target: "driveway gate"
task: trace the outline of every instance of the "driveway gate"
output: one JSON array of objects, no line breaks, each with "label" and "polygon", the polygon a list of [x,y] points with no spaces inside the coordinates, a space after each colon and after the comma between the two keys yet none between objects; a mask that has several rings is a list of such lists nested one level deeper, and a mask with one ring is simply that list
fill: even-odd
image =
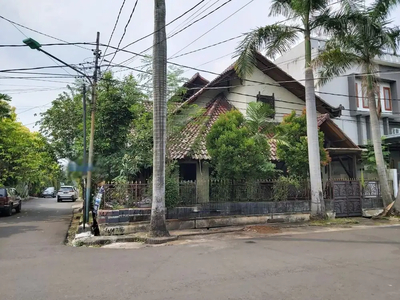
[{"label": "driveway gate", "polygon": [[353,217],[362,216],[362,191],[360,181],[353,180],[355,181],[333,181],[333,191],[334,209],[336,213],[336,217]]}]

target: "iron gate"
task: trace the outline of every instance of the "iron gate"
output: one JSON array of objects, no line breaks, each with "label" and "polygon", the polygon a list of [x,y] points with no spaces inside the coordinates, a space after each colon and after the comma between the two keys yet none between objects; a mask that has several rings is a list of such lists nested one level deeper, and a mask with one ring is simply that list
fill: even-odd
[{"label": "iron gate", "polygon": [[336,213],[336,217],[353,217],[362,216],[362,191],[360,181],[335,181],[333,184],[333,191],[334,209]]}]

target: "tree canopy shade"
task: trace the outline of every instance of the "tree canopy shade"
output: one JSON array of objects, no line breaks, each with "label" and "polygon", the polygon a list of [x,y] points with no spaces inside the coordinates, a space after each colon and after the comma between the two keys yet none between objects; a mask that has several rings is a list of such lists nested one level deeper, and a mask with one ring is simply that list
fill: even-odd
[{"label": "tree canopy shade", "polygon": [[[391,53],[396,54],[400,43],[400,28],[397,26],[391,26],[392,21],[389,18],[389,14],[400,1],[398,0],[376,0],[368,6],[351,11],[339,12],[325,25],[325,29],[332,37],[326,44],[325,50],[314,60],[314,66],[319,70],[320,86],[333,78],[342,74],[347,70],[354,66],[360,66],[363,74],[362,81],[362,86],[366,93],[368,100],[370,115],[371,136],[375,155],[377,173],[380,181],[381,190],[383,201],[386,206],[392,202],[393,198],[390,191],[382,147],[380,126],[379,121],[381,110],[381,105],[379,100],[376,104],[376,99],[379,99],[378,91],[379,83],[378,66],[375,60],[387,53]],[[400,201],[396,201],[396,209],[400,210]]]}]

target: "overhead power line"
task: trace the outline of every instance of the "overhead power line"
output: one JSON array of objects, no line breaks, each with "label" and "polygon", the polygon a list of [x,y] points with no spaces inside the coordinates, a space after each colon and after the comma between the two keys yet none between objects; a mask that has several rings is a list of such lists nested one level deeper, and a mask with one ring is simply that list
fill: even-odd
[{"label": "overhead power line", "polygon": [[[67,46],[74,45],[72,46],[81,45],[94,45],[94,43],[84,42],[73,42],[71,43],[67,42],[65,43],[49,43],[41,44],[41,46]],[[24,44],[2,44],[4,45],[0,45],[0,48],[4,48],[11,47],[9,48],[16,47],[28,47],[28,45]]]},{"label": "overhead power line", "polygon": [[61,76],[42,76],[24,77],[20,76],[22,77],[5,76],[1,76],[0,79],[39,79],[56,78],[80,78],[84,77],[80,75],[74,76],[69,76],[63,75]]},{"label": "overhead power line", "polygon": [[[16,25],[20,27],[24,28],[31,31],[42,35],[62,42],[67,43],[69,44],[70,43],[64,40],[47,34],[34,29],[30,28],[26,26],[13,21],[0,15],[0,18],[5,20],[14,25]],[[77,47],[88,50],[92,50],[91,49],[78,45],[74,45]],[[21,33],[24,35],[25,35],[22,31]]]},{"label": "overhead power line", "polygon": [[[184,26],[189,23],[194,19],[213,6],[217,4],[220,0],[217,0],[213,2],[210,6],[206,7],[209,3],[213,1],[214,0],[207,0],[209,1],[205,3],[195,11],[187,18],[168,33],[169,36],[181,28],[181,26]],[[205,7],[207,8],[204,8]]]},{"label": "overhead power line", "polygon": [[[181,18],[194,9],[198,6],[203,2],[206,0],[202,0],[194,6],[176,18],[169,22],[163,27],[159,30],[163,29]],[[127,48],[128,47],[149,37],[153,36],[156,31],[155,31],[140,38],[128,44],[119,50],[120,51]],[[106,55],[103,56],[106,56],[112,55],[116,52],[114,52]]]},{"label": "overhead power line", "polygon": [[[19,74],[36,75],[43,75],[60,76],[64,77],[67,75],[63,74],[55,73],[39,72],[35,72],[17,71],[10,71],[6,72],[2,72],[4,73]],[[70,75],[69,77],[73,78],[76,76],[71,74]]]},{"label": "overhead power line", "polygon": [[[130,15],[128,20],[124,28],[124,31],[119,42],[117,46],[117,48],[119,48],[124,37],[126,33],[128,27],[131,21],[133,15],[135,11],[139,0],[136,0],[136,1]],[[111,60],[111,64],[114,59],[118,51],[115,51],[115,52]],[[107,72],[108,68],[108,66],[106,69]]]},{"label": "overhead power line", "polygon": [[[217,11],[233,0],[228,0],[222,4],[207,14],[194,21],[180,30],[176,32],[165,39],[169,39],[173,37],[187,29],[195,24],[209,16]],[[139,55],[136,55],[132,57],[128,59],[127,59],[120,63],[121,64],[127,63],[129,61],[133,59]],[[153,45],[149,47],[141,52],[139,53],[142,54],[153,48],[156,45]],[[159,41],[162,42],[164,41]]]},{"label": "overhead power line", "polygon": [[118,24],[119,20],[121,14],[126,1],[127,0],[123,0],[123,1],[119,10],[119,12],[117,16],[117,18],[114,25],[112,32],[109,39],[108,44],[104,52],[104,55],[102,60],[100,64],[104,61],[104,56],[105,56],[110,44],[115,31]]},{"label": "overhead power line", "polygon": [[152,73],[142,70],[135,68],[134,68],[127,66],[116,64],[112,63],[114,64],[111,65],[112,62],[107,60],[104,60],[104,61],[109,63],[108,66],[117,67],[128,69],[134,71],[141,73],[146,73],[144,74],[152,75]]},{"label": "overhead power line", "polygon": [[[60,68],[60,66],[58,65],[54,66],[45,66],[39,67],[23,68],[18,68],[8,69],[0,70],[0,74],[2,72],[19,71],[23,71],[36,70],[47,69]],[[71,65],[73,65],[72,63]]]},{"label": "overhead power line", "polygon": [[243,34],[237,36],[218,42],[213,44],[197,49],[181,54],[170,58],[170,59],[174,59],[191,54],[208,49],[225,43],[232,41],[241,37],[243,37]]},{"label": "overhead power line", "polygon": [[208,30],[200,36],[195,39],[184,47],[182,48],[171,56],[172,59],[174,57],[182,51],[184,50],[203,37],[216,28],[229,19],[236,14],[256,0],[250,0],[250,1],[225,18],[217,24]]}]

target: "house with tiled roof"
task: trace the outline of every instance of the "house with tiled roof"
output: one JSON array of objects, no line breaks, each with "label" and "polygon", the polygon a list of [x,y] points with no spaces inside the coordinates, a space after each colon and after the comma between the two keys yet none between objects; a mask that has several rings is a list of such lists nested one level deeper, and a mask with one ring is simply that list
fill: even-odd
[{"label": "house with tiled roof", "polygon": [[[305,107],[305,87],[261,54],[256,55],[257,64],[253,74],[243,79],[238,77],[233,64],[210,82],[197,73],[191,78],[186,85],[189,94],[185,95],[182,103],[177,108],[176,113],[179,113],[179,108],[189,104],[195,104],[204,109],[202,115],[194,117],[169,143],[168,150],[170,158],[178,161],[180,166],[180,177],[184,180],[191,180],[199,182],[208,182],[210,175],[209,161],[211,158],[206,149],[206,137],[212,126],[219,116],[233,109],[237,109],[245,115],[247,107],[250,102],[259,101],[269,104],[274,108],[275,114],[272,121],[280,123],[285,115],[295,111],[300,115]],[[323,168],[321,176],[325,178],[344,177],[353,178],[357,177],[357,162],[361,153],[361,149],[349,139],[339,127],[331,120],[341,115],[341,107],[334,108],[316,95],[316,102],[318,117],[318,125],[325,135],[325,148],[329,151],[332,161],[327,167]],[[208,187],[198,188],[198,197],[200,201],[208,199]],[[278,163],[279,159],[276,155],[276,143],[271,139],[271,159]]]}]

